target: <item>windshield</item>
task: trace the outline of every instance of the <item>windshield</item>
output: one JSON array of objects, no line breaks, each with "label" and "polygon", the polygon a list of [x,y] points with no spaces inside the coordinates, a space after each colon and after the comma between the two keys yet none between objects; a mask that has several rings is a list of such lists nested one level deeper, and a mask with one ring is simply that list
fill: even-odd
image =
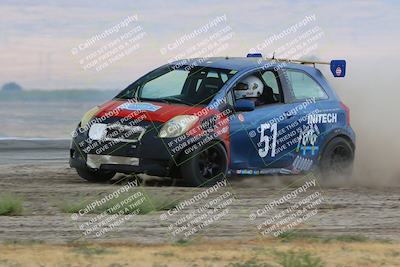
[{"label": "windshield", "polygon": [[188,67],[174,68],[171,66],[166,66],[155,70],[144,76],[117,95],[116,98],[129,99],[135,98],[140,101],[149,101],[179,103],[189,105],[207,105],[223,86],[233,75],[234,71],[229,70],[204,67],[196,67],[188,69]]}]

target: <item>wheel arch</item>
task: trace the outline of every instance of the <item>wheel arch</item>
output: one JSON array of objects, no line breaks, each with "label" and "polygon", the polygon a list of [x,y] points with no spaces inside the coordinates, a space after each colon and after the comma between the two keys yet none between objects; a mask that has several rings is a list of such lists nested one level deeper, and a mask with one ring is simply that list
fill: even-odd
[{"label": "wheel arch", "polygon": [[333,130],[332,132],[327,135],[321,147],[320,154],[319,152],[318,160],[320,160],[324,152],[327,145],[334,139],[340,137],[348,141],[352,148],[354,154],[355,150],[355,144],[353,138],[352,139],[349,133],[348,133],[343,129],[338,128],[338,129]]}]

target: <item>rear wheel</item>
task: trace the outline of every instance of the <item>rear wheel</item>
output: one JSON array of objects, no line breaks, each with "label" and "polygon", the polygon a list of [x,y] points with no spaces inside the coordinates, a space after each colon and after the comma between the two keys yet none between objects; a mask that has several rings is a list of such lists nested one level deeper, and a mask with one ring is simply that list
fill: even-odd
[{"label": "rear wheel", "polygon": [[97,170],[93,170],[86,168],[77,168],[76,170],[79,176],[84,179],[90,182],[104,182],[108,181],[112,179],[116,173],[112,171]]},{"label": "rear wheel", "polygon": [[183,162],[181,166],[181,170],[182,178],[191,186],[210,186],[214,184],[219,181],[223,180],[226,175],[228,166],[228,159],[227,154],[225,149],[221,143],[216,143],[206,148],[201,148],[191,153],[184,157]]},{"label": "rear wheel", "polygon": [[319,169],[323,179],[327,179],[331,180],[333,179],[342,180],[346,180],[350,178],[352,173],[353,168],[354,154],[354,150],[350,142],[345,139],[341,137],[336,137],[329,142],[326,146],[323,152],[320,160]]}]

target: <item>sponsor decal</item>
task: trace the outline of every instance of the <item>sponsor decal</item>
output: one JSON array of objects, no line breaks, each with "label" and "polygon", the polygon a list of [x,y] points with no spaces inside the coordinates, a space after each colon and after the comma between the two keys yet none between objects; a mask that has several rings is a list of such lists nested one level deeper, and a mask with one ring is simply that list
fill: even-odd
[{"label": "sponsor decal", "polygon": [[283,168],[272,168],[268,169],[261,169],[257,170],[247,169],[239,169],[234,171],[235,174],[238,175],[261,175],[280,174],[290,174],[294,173],[290,170]]},{"label": "sponsor decal", "polygon": [[319,132],[317,125],[310,125],[307,129],[301,132],[300,133],[298,141],[298,144],[296,148],[296,152],[298,152],[302,151],[303,156],[305,156],[309,150],[311,153],[311,155],[315,155],[315,151],[319,151],[319,147],[315,145]]},{"label": "sponsor decal", "polygon": [[340,66],[339,65],[336,69],[336,74],[337,76],[341,76],[342,72],[342,70]]},{"label": "sponsor decal", "polygon": [[313,160],[308,158],[300,157],[302,156],[297,156],[294,161],[293,164],[293,170],[294,172],[307,171],[310,169],[313,163]]},{"label": "sponsor decal", "polygon": [[269,123],[265,123],[260,125],[260,140],[257,145],[259,146],[258,153],[261,158],[267,157],[266,156],[268,155],[270,146],[270,141],[271,143],[271,157],[275,157],[276,153],[277,133],[278,132],[277,127],[277,123],[273,123],[272,125]]},{"label": "sponsor decal", "polygon": [[337,121],[337,113],[324,113],[320,114],[309,114],[308,117],[308,124],[323,123],[336,123]]},{"label": "sponsor decal", "polygon": [[125,103],[121,105],[117,108],[128,110],[137,111],[150,111],[154,112],[161,108],[161,106],[158,106],[151,103]]},{"label": "sponsor decal", "polygon": [[241,175],[257,175],[256,172],[252,171],[254,170],[248,169],[238,169],[240,170],[236,170],[236,174]]},{"label": "sponsor decal", "polygon": [[261,170],[245,169],[239,169],[234,172],[238,175],[258,175],[262,174],[261,171]]}]

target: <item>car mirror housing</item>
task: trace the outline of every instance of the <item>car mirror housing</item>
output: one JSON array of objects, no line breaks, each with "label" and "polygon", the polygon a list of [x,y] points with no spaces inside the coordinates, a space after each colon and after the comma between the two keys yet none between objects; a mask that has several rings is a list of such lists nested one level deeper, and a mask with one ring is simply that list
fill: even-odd
[{"label": "car mirror housing", "polygon": [[235,111],[253,111],[255,108],[255,103],[253,101],[246,99],[238,99],[240,100],[236,100],[234,107]]}]

